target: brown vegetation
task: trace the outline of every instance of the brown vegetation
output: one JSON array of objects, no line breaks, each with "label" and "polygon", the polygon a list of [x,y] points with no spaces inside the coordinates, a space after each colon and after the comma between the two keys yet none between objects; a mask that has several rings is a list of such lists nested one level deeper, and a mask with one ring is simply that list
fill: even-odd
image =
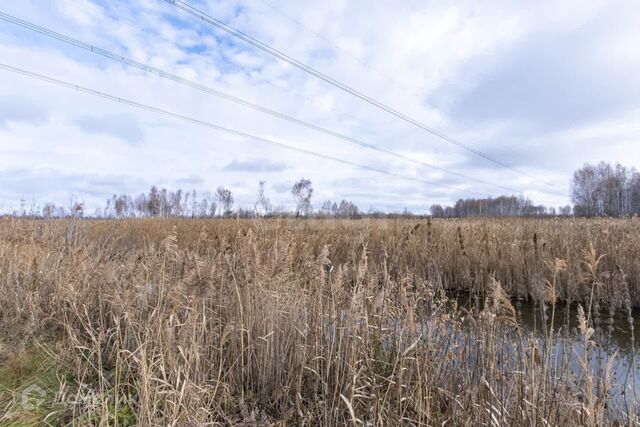
[{"label": "brown vegetation", "polygon": [[[54,374],[56,397],[47,401],[46,422],[115,425],[198,425],[206,423],[256,425],[397,425],[600,425],[636,422],[635,395],[631,407],[610,400],[611,373],[607,366],[590,367],[586,355],[593,345],[592,310],[605,306],[630,312],[631,305],[640,303],[639,220],[443,220],[439,221],[239,220],[65,220],[39,221],[4,219],[0,225],[0,367],[35,351],[59,365]],[[532,298],[555,309],[557,299],[583,303],[579,321],[586,352],[556,360],[545,341],[532,340],[518,329],[511,297]],[[0,378],[0,422],[25,419],[18,380],[5,385]],[[446,296],[448,290],[467,290],[486,303],[467,313]],[[581,369],[567,369],[575,361]],[[549,340],[558,332],[550,327]]]}]

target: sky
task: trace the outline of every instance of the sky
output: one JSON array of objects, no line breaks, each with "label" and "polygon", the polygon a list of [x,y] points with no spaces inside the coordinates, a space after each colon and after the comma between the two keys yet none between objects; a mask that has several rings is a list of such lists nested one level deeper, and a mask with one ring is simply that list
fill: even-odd
[{"label": "sky", "polygon": [[[557,206],[568,204],[571,173],[587,162],[609,161],[640,169],[640,11],[639,1],[520,1],[328,0],[321,2],[285,0],[188,0],[189,4],[470,148],[465,150],[373,106],[219,30],[161,0],[26,0],[1,3],[1,12],[270,109],[399,154],[411,161],[373,150],[261,113],[0,20],[0,63],[22,69],[301,149],[295,150],[221,132],[0,69],[0,211],[11,211],[22,203],[40,205],[48,201],[64,205],[72,199],[84,201],[89,211],[102,206],[112,194],[148,192],[150,185],[212,194],[219,185],[231,189],[238,206],[249,207],[255,202],[259,181],[266,180],[266,192],[273,205],[292,208],[291,185],[302,177],[312,180],[316,209],[326,200],[351,200],[363,210],[426,212],[432,203],[451,203],[460,198],[506,194],[504,186],[538,203]],[[510,167],[498,166],[474,151]],[[345,160],[340,163],[308,152]]]}]

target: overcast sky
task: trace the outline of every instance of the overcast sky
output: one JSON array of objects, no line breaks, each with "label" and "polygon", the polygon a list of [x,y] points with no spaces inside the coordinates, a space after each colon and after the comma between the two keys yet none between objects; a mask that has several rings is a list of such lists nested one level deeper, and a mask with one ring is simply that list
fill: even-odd
[{"label": "overcast sky", "polygon": [[[640,168],[640,1],[401,1],[327,0],[320,2],[294,0],[188,1],[193,5],[367,95],[523,173],[516,173],[446,142],[247,45],[160,0],[22,0],[0,4],[0,11],[261,105],[437,167],[516,190],[540,204],[566,205],[571,173],[586,162],[605,160]],[[290,187],[301,176],[312,180],[315,189],[314,204],[318,208],[324,200],[352,200],[362,209],[426,211],[432,203],[449,203],[472,192],[500,195],[506,190],[373,151],[255,111],[0,21],[0,62],[303,149],[434,183],[427,184],[382,174],[215,131],[0,70],[0,210],[11,210],[21,201],[68,203],[71,196],[85,201],[91,211],[114,193],[140,193],[152,185],[211,193],[220,185],[231,188],[239,205],[248,206],[255,200],[259,180],[266,180],[267,194],[275,205],[291,205]]]}]

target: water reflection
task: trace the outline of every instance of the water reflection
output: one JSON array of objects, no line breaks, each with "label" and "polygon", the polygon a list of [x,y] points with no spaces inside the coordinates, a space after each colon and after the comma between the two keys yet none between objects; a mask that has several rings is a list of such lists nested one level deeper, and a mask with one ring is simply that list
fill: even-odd
[{"label": "water reflection", "polygon": [[[632,326],[627,315],[619,311],[612,313],[602,311],[594,315],[592,325],[595,330],[595,339],[598,344],[606,346],[619,353],[630,353],[637,344],[640,337],[640,331],[634,327],[632,335]],[[551,324],[552,308],[546,307],[546,322],[545,318],[545,309],[539,305],[529,302],[518,301],[513,305],[516,309],[519,324],[526,331],[537,334],[543,333],[548,334]],[[564,304],[558,303],[555,308],[553,327],[555,333],[565,337],[578,336],[578,304]],[[631,315],[633,326],[637,325],[640,318],[640,312],[633,311]]]},{"label": "water reflection", "polygon": [[[630,316],[620,311],[613,313],[601,311],[594,315],[590,325],[595,330],[590,340],[589,351],[585,352],[584,337],[579,328],[578,304],[556,304],[555,309],[526,301],[513,301],[516,310],[517,320],[520,330],[518,335],[524,338],[526,347],[535,345],[543,355],[550,349],[551,363],[554,368],[561,371],[567,369],[577,378],[584,378],[584,366],[585,360],[590,373],[596,378],[603,378],[605,371],[609,368],[609,376],[612,384],[610,399],[628,408],[634,407],[633,403],[638,401],[636,394],[640,395],[640,379],[638,375],[640,362],[636,356],[636,349],[640,335],[639,328],[635,327],[640,319],[640,312],[636,310],[632,311]],[[483,308],[481,299],[462,294],[451,295],[459,306],[477,314]],[[553,330],[550,329],[553,316]]]},{"label": "water reflection", "polygon": [[[531,301],[515,300],[512,304],[516,310],[518,324],[525,332],[540,336],[548,335],[553,317],[553,328],[554,334],[565,338],[578,336],[578,304],[557,303],[553,312],[551,307],[544,307]],[[594,314],[591,325],[595,330],[594,338],[599,345],[603,345],[619,353],[631,353],[638,344],[640,337],[640,310],[633,309],[630,316],[619,310],[612,313],[602,310]],[[449,297],[455,300],[458,306],[475,313],[483,309],[483,299],[474,297],[467,293],[449,293]]]}]

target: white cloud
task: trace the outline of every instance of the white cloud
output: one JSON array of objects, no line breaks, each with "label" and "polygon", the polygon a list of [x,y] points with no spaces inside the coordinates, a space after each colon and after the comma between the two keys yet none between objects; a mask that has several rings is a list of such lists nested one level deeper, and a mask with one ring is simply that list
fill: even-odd
[{"label": "white cloud", "polygon": [[[637,116],[640,107],[632,77],[640,71],[636,24],[640,6],[628,2],[623,9],[602,1],[576,2],[425,2],[416,0],[368,2],[337,0],[311,3],[286,0],[268,1],[368,64],[362,64],[259,1],[209,1],[197,4],[214,15],[336,78],[478,149],[564,188],[574,167],[586,161],[619,160],[628,163],[639,158]],[[212,191],[219,185],[232,186],[239,204],[250,204],[259,180],[269,178],[274,205],[289,203],[288,185],[301,176],[311,178],[316,188],[316,200],[351,198],[365,209],[370,205],[424,210],[433,202],[447,202],[465,194],[397,179],[227,135],[1,71],[0,140],[0,205],[5,206],[33,193],[42,201],[62,197],[70,191],[96,205],[116,190],[102,185],[66,187],[73,176],[130,177],[129,191],[144,191],[146,185],[192,185],[199,191]],[[165,3],[156,1],[58,0],[45,3],[29,0],[5,4],[4,11],[82,40],[297,117],[420,160],[517,189],[546,203],[565,204],[568,197],[541,193],[549,188],[479,159],[215,30]],[[0,62],[23,68],[310,150],[422,179],[460,186],[461,180],[264,115],[3,23],[0,27]],[[609,68],[629,89],[628,97],[607,95],[607,102],[589,109],[584,123],[557,119],[552,130],[537,121],[546,111],[543,94],[531,99],[509,98],[510,93],[526,93],[529,80],[537,84],[561,73],[565,65],[554,59],[516,75],[508,74],[511,64],[542,46],[568,48],[585,71],[575,77],[575,88],[602,87],[607,94],[612,83],[602,70]],[[7,173],[16,170],[39,177],[60,174],[64,177],[38,189],[11,185]],[[584,107],[568,98],[561,105],[584,118]],[[469,188],[498,195],[502,190],[467,182]],[[256,158],[278,167],[263,169],[250,167]],[[471,98],[471,93],[490,87],[490,97]],[[475,111],[492,108],[492,116],[480,118]],[[249,164],[240,172],[227,166]],[[25,179],[37,188],[43,180]],[[500,78],[493,87],[488,84],[495,75]],[[456,115],[455,105],[468,105]],[[552,95],[562,97],[560,85]]]}]

